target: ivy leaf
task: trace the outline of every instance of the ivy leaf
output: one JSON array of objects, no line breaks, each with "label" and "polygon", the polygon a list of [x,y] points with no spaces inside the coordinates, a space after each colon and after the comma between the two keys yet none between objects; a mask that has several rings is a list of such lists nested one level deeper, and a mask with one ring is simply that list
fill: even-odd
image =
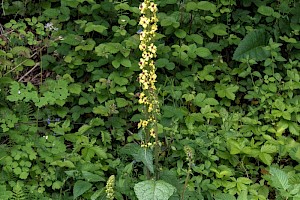
[{"label": "ivy leaf", "polygon": [[266,59],[270,56],[270,52],[264,49],[264,48],[267,44],[268,41],[267,34],[264,30],[254,30],[246,35],[245,37],[240,43],[235,51],[233,55],[233,59],[238,61],[242,59],[253,59],[257,61],[262,61]]},{"label": "ivy leaf", "polygon": [[74,184],[73,193],[74,199],[75,199],[80,196],[87,191],[92,187],[92,184],[88,182],[80,180],[79,180]]},{"label": "ivy leaf", "polygon": [[152,180],[149,180],[145,181],[135,184],[134,189],[136,195],[139,200],[168,200],[176,190],[176,188],[170,184],[164,181],[160,180],[156,181]]}]

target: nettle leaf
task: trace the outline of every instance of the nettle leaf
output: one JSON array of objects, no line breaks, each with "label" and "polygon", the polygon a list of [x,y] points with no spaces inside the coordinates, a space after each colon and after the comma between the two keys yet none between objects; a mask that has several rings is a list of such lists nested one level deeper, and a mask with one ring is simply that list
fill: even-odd
[{"label": "nettle leaf", "polygon": [[272,186],[277,187],[275,188],[280,189],[287,190],[288,189],[290,185],[289,184],[288,177],[287,173],[280,169],[278,169],[274,167],[270,167],[270,169],[269,171],[271,175]]},{"label": "nettle leaf", "polygon": [[73,193],[74,199],[80,196],[87,191],[92,187],[92,184],[86,181],[79,180],[74,184]]},{"label": "nettle leaf", "polygon": [[270,52],[263,48],[267,45],[268,41],[267,33],[263,30],[254,30],[246,35],[245,37],[240,43],[236,49],[233,56],[233,59],[239,61],[242,59],[253,59],[257,61],[262,61],[266,59],[270,56]]},{"label": "nettle leaf", "polygon": [[145,181],[135,184],[134,189],[136,195],[139,200],[168,200],[173,194],[176,190],[176,188],[170,184],[164,181],[160,180],[156,181],[152,180],[148,180],[146,181]]}]

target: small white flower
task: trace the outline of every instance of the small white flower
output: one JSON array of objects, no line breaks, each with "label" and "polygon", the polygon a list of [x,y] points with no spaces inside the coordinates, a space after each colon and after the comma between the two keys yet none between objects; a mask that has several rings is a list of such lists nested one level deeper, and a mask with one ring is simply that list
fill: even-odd
[{"label": "small white flower", "polygon": [[18,94],[21,94],[21,91],[19,89]]},{"label": "small white flower", "polygon": [[46,136],[42,136],[47,140],[48,138],[47,134]]},{"label": "small white flower", "polygon": [[46,29],[51,29],[53,27],[53,23],[49,22],[51,23],[47,23],[45,26]]}]

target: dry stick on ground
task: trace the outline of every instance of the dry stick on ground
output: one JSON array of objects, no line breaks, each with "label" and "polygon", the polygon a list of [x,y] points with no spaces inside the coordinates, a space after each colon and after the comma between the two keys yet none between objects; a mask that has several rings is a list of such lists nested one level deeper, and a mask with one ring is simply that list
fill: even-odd
[{"label": "dry stick on ground", "polygon": [[[16,69],[24,63],[29,59],[33,58],[39,51],[36,51],[35,53],[31,55],[31,56],[20,63],[12,69],[10,70],[6,73],[3,75],[5,76],[10,73]],[[40,48],[40,50],[42,50],[46,47],[48,47],[46,45]]]},{"label": "dry stick on ground", "polygon": [[32,69],[31,69],[21,77],[18,81],[19,82],[29,74],[38,66],[41,64],[38,62],[37,62]]}]

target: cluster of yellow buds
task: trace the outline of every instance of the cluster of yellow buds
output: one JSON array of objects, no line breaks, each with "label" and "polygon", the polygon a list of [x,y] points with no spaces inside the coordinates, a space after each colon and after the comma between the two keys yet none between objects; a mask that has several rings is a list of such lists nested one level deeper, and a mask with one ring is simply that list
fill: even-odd
[{"label": "cluster of yellow buds", "polygon": [[[156,116],[159,112],[159,103],[157,97],[155,83],[157,78],[155,65],[154,60],[156,57],[157,48],[154,43],[154,40],[157,29],[157,25],[158,19],[156,14],[158,10],[156,4],[151,0],[145,0],[139,7],[141,14],[140,21],[139,23],[143,28],[142,32],[140,32],[140,43],[139,48],[142,52],[142,56],[140,59],[139,65],[141,72],[139,75],[139,82],[143,91],[139,94],[139,103],[145,105],[144,112],[146,119],[140,121],[137,128],[142,128],[148,132],[148,136],[155,138],[156,136],[154,127],[156,123]],[[146,139],[145,143],[142,144],[143,147],[148,147],[154,145],[150,141]]]},{"label": "cluster of yellow buds", "polygon": [[105,189],[106,194],[106,198],[109,200],[113,200],[114,198],[114,192],[115,176],[113,175],[111,175],[108,180],[106,186],[106,191]]}]

